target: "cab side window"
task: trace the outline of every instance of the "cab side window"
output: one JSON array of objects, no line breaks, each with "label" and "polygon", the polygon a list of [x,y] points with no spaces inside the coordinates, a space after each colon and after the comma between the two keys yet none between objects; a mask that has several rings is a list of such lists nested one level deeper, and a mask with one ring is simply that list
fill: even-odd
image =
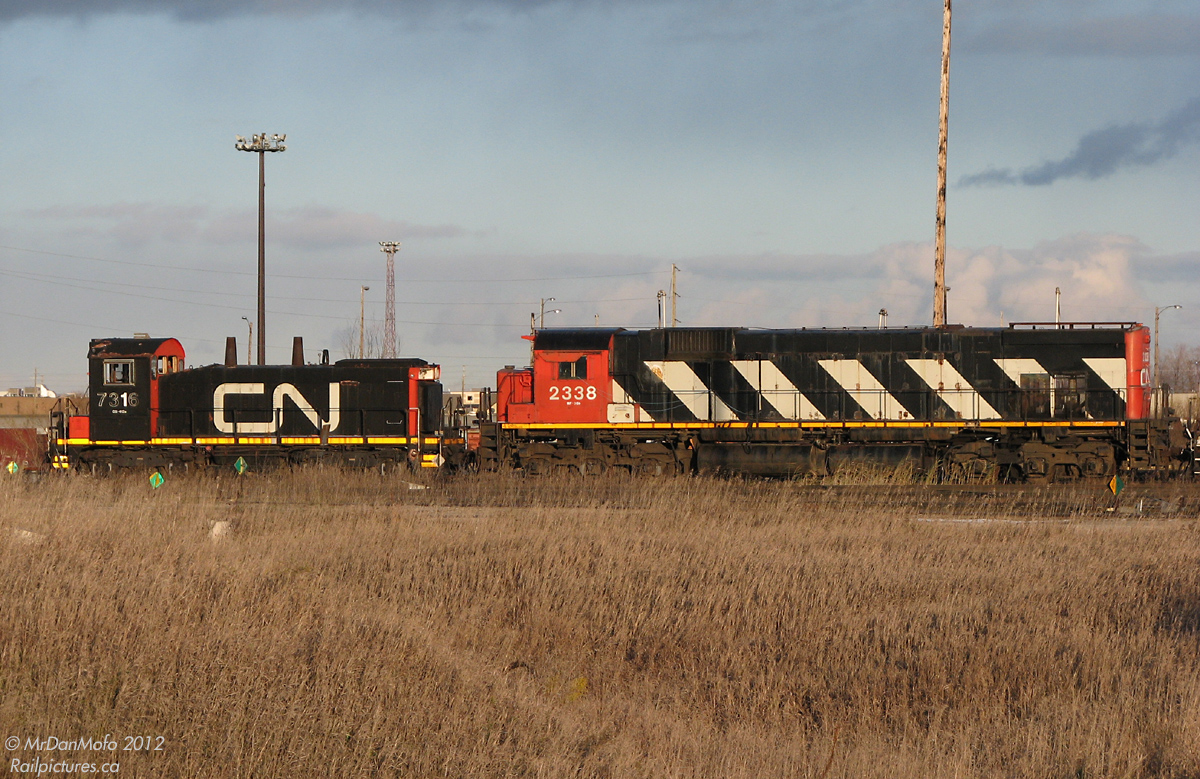
[{"label": "cab side window", "polygon": [[128,360],[106,360],[104,364],[104,383],[107,385],[134,385],[133,370],[133,362]]},{"label": "cab side window", "polygon": [[559,362],[558,379],[587,379],[587,358],[584,356],[573,362]]}]

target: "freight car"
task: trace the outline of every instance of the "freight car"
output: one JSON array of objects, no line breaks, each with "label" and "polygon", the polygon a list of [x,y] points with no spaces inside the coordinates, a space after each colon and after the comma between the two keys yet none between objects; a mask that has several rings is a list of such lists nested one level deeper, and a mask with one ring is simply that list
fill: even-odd
[{"label": "freight car", "polygon": [[478,461],[483,470],[518,468],[530,473],[561,471],[597,473],[615,468],[640,473],[734,472],[778,476],[833,473],[852,464],[911,465],[919,471],[952,480],[1020,480],[1040,482],[1109,477],[1119,472],[1144,477],[1191,471],[1187,433],[1178,422],[1149,418],[1148,329],[1137,323],[1023,323],[1002,328],[928,327],[868,330],[830,329],[769,330],[724,328],[550,329],[532,333],[532,365],[526,369],[505,368],[497,374],[497,422],[482,425]]},{"label": "freight car", "polygon": [[56,432],[51,457],[57,466],[111,469],[124,467],[189,468],[243,461],[251,468],[275,464],[324,463],[369,467],[402,464],[424,467],[463,463],[462,441],[447,440],[441,429],[442,390],[439,367],[418,359],[351,359],[329,364],[325,353],[319,364],[305,364],[302,341],[295,339],[291,365],[238,365],[235,339],[228,340],[225,363],[186,369],[184,348],[175,338],[134,337],[92,340],[89,349],[89,413],[85,416],[60,415],[53,421]]}]

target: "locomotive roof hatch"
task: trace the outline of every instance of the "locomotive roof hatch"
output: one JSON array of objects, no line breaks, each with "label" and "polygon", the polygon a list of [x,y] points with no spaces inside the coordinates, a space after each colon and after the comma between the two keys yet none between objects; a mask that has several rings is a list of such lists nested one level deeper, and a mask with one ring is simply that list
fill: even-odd
[{"label": "locomotive roof hatch", "polygon": [[395,367],[421,367],[431,365],[427,361],[416,358],[349,358],[336,361],[335,366],[352,367],[374,367],[378,368]]},{"label": "locomotive roof hatch", "polygon": [[578,328],[574,329],[543,329],[536,332],[533,346],[537,350],[574,351],[608,350],[613,335],[625,331],[625,328]]},{"label": "locomotive roof hatch", "polygon": [[184,355],[183,347],[176,338],[105,338],[103,339],[92,339],[89,344],[89,359],[112,357],[146,357],[164,355],[176,356],[182,359]]}]

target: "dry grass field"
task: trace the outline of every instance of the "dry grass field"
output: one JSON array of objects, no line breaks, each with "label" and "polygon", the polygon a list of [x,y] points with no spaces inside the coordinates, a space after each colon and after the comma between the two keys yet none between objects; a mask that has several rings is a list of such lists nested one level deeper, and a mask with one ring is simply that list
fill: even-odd
[{"label": "dry grass field", "polygon": [[943,491],[885,484],[858,486],[704,480],[462,478],[426,481],[418,491],[396,476],[316,470],[266,476],[174,477],[152,491],[145,477],[0,479],[0,737],[37,738],[162,736],[159,751],[4,751],[4,761],[119,761],[121,777],[310,777],[1200,777],[1200,490],[1181,487],[1166,501],[1140,501],[1135,487],[1116,513],[1099,486],[1067,490]]}]

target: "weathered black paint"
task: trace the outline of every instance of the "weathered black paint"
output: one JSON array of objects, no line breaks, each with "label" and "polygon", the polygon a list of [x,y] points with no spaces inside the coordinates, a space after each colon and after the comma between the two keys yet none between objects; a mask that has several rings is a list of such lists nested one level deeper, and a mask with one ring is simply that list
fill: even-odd
[{"label": "weathered black paint", "polygon": [[[1083,377],[1086,405],[1055,409],[1055,418],[1123,419],[1125,401],[1083,361],[1087,358],[1125,358],[1125,328],[1111,327],[1093,329],[925,328],[878,330],[756,330],[721,328],[678,328],[637,331],[606,331],[603,337],[612,339],[611,369],[615,380],[658,421],[689,422],[696,418],[646,365],[647,361],[684,361],[742,421],[769,420],[780,416],[729,364],[734,360],[770,360],[828,420],[868,419],[870,415],[819,365],[820,360],[858,360],[915,420],[953,419],[957,414],[906,364],[908,359],[944,359],[1005,419],[1049,418],[1051,410],[1032,409],[1020,387],[993,360],[998,359],[1035,359],[1052,376],[1076,375]],[[536,347],[568,348],[587,331],[539,331]]]},{"label": "weathered black paint", "polygon": [[[223,384],[262,384],[262,394],[226,394],[224,404],[227,424],[265,423],[278,418],[278,428],[271,436],[315,436],[322,432],[288,397],[282,400],[282,415],[272,406],[275,389],[284,383],[294,386],[325,423],[331,422],[330,385],[335,384],[340,412],[337,426],[327,432],[334,436],[410,436],[407,423],[409,403],[409,368],[428,365],[424,360],[393,360],[348,360],[329,365],[289,366],[207,366],[164,377],[160,383],[159,437],[209,437],[231,435],[218,429],[213,416],[215,390]],[[424,380],[419,384],[421,432],[433,432],[441,427],[441,384]]]}]

